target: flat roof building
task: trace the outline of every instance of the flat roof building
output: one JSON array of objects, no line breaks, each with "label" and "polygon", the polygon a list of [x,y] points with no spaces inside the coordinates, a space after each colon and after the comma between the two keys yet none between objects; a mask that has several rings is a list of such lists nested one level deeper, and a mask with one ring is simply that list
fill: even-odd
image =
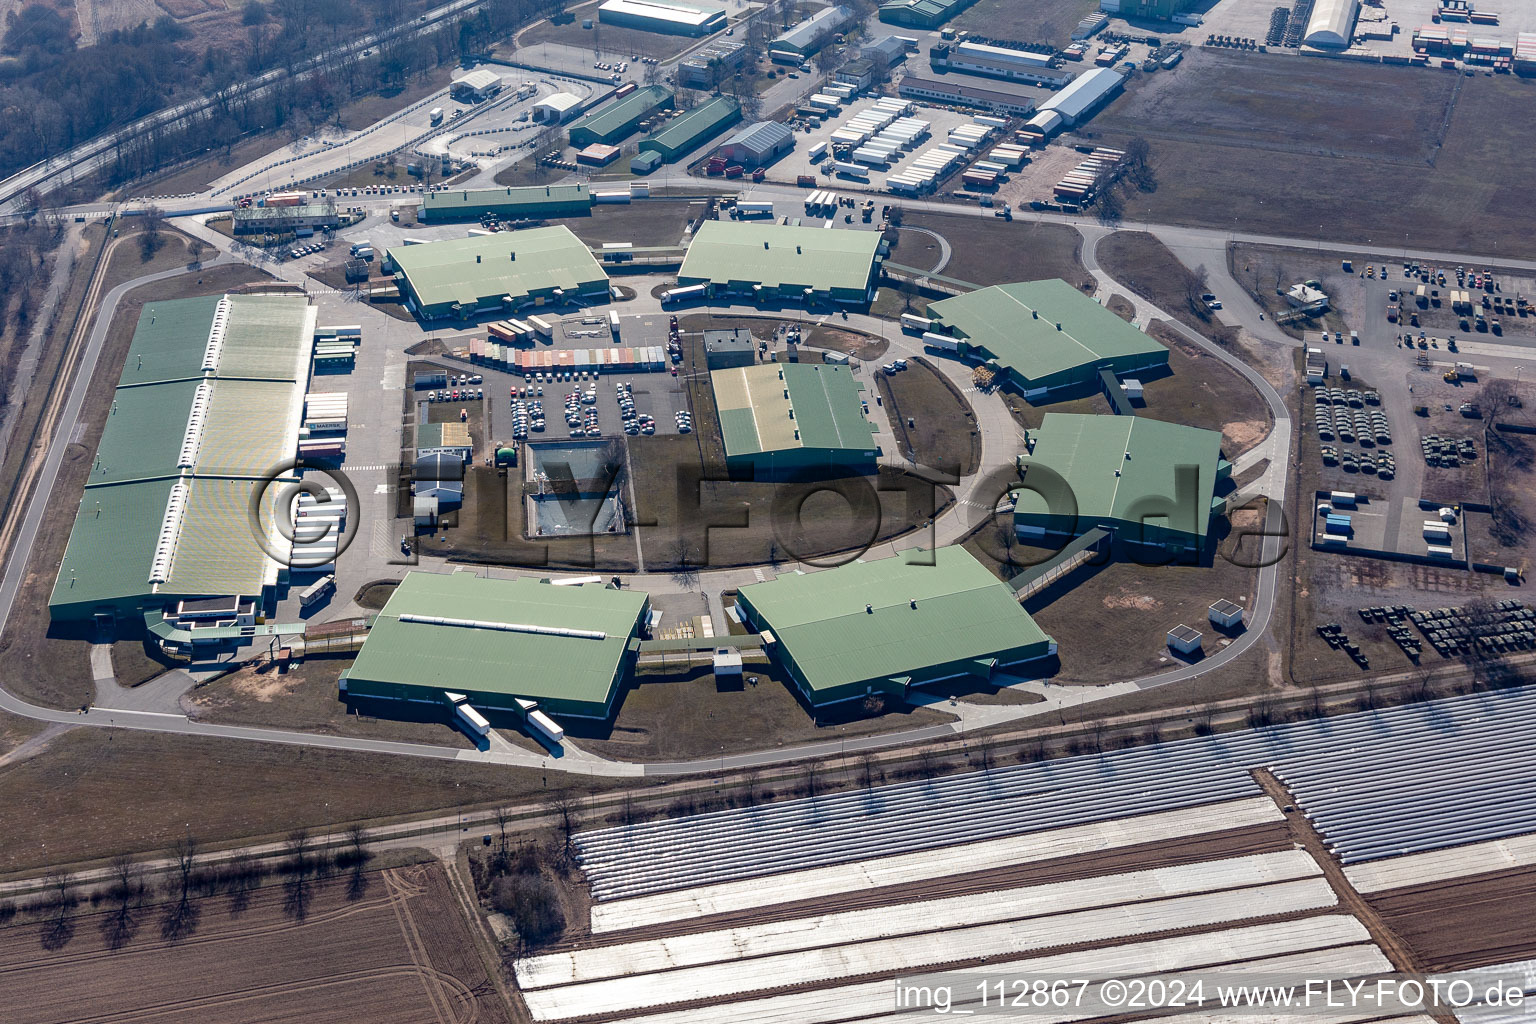
[{"label": "flat roof building", "polygon": [[316,203],[296,206],[271,206],[236,208],[232,215],[232,229],[235,234],[245,234],[259,232],[281,232],[304,228],[334,229],[340,224],[340,217],[332,203]]},{"label": "flat roof building", "polygon": [[654,0],[607,0],[598,7],[600,23],[660,33],[699,36],[710,34],[726,27],[727,15],[724,8],[711,5],[692,5]]},{"label": "flat roof building", "polygon": [[608,717],[638,651],[640,635],[651,605],[646,593],[591,584],[562,586],[526,579],[493,579],[466,572],[444,574],[416,571],[407,574],[378,615],[352,667],[342,676],[341,685],[347,697],[439,703],[450,713],[452,702],[443,692],[465,694],[476,710],[524,715],[518,699],[534,701],[547,714],[600,719]]},{"label": "flat roof building", "polygon": [[555,219],[589,214],[593,203],[590,190],[585,183],[574,184],[480,189],[453,189],[428,192],[423,196],[418,216],[422,222],[440,222],[462,220],[477,220],[489,213],[502,220]]},{"label": "flat roof building", "polygon": [[708,370],[714,370],[745,367],[755,365],[757,342],[747,328],[737,327],[729,329],[704,331],[704,346]]},{"label": "flat roof building", "polygon": [[690,245],[678,276],[680,286],[705,285],[714,296],[737,295],[776,300],[804,302],[827,301],[859,305],[870,300],[874,284],[880,240],[878,233],[743,222],[705,221]]},{"label": "flat roof building", "polygon": [[641,139],[639,149],[657,152],[669,163],[686,155],[742,119],[740,104],[733,96],[720,95],[669,121],[660,131]]},{"label": "flat roof building", "polygon": [[[272,472],[295,457],[317,312],[303,296],[291,295],[215,295],[146,304],[140,315],[50,599],[50,613],[56,621],[104,620],[142,624],[144,617],[182,600],[244,598],[268,606],[285,571],[283,540],[271,512],[279,488],[269,486]],[[256,492],[266,500],[254,525],[248,510]]]},{"label": "flat roof building", "polygon": [[564,224],[390,248],[386,253],[400,291],[417,314],[426,320],[450,317],[469,318],[482,311],[506,311],[529,305],[560,305],[574,301],[605,301],[608,294],[608,278],[588,248]]},{"label": "flat roof building", "polygon": [[939,27],[942,23],[969,7],[976,0],[886,0],[878,9],[879,21],[914,28],[930,29]]},{"label": "flat roof building", "polygon": [[1036,109],[1033,98],[1021,92],[1011,92],[1001,88],[984,88],[947,77],[941,78],[908,73],[898,82],[898,94],[905,98],[999,112],[1021,117],[1028,116]]},{"label": "flat roof building", "polygon": [[845,366],[814,363],[769,363],[717,370],[710,374],[726,455],[727,467],[734,473],[758,479],[784,478],[807,474],[838,475],[872,471],[878,450],[873,437],[875,428],[863,415],[862,385]]},{"label": "flat roof building", "polygon": [[1168,366],[1168,349],[1061,279],[1047,280],[992,286],[929,304],[928,313],[934,319],[936,332],[951,335],[959,341],[961,355],[993,365],[1029,400],[1046,399],[1052,391],[1093,387],[1100,371],[1106,369],[1117,376]]},{"label": "flat roof building", "polygon": [[940,43],[929,49],[930,68],[1039,85],[1059,85],[1071,81],[1072,73],[1063,69],[1052,53],[1042,53],[968,41],[954,43]]},{"label": "flat roof building", "polygon": [[736,601],[750,628],[772,635],[765,649],[786,671],[806,701],[815,708],[876,695],[905,700],[919,687],[943,680],[970,677],[986,682],[1002,667],[1050,656],[1056,652],[1056,642],[1038,627],[1009,588],[964,549],[955,545],[928,552],[918,551],[872,561],[856,561],[816,572],[781,575],[773,581],[743,586]]},{"label": "flat roof building", "polygon": [[673,105],[673,93],[662,86],[644,86],[625,96],[610,102],[586,114],[572,123],[569,130],[570,143],[579,149],[596,143],[616,144],[635,132],[641,123],[661,109],[670,109]]},{"label": "flat roof building", "polygon": [[479,102],[489,98],[499,92],[502,86],[502,81],[499,75],[487,69],[476,69],[453,81],[450,87],[450,96],[462,101]]},{"label": "flat roof building", "polygon": [[1046,413],[1039,428],[1026,434],[1027,453],[1018,457],[1022,489],[1015,491],[1015,528],[1021,541],[1076,537],[1098,526],[1112,533],[1116,544],[1143,553],[1152,548],[1171,556],[1198,557],[1204,553],[1210,519],[1224,510],[1224,501],[1213,496],[1217,483],[1230,475],[1231,466],[1221,456],[1221,433],[1131,416]]},{"label": "flat roof building", "polygon": [[467,423],[459,421],[416,424],[414,443],[418,459],[445,456],[458,459],[461,465],[472,457],[473,448]]},{"label": "flat roof building", "polygon": [[679,61],[676,66],[677,84],[699,88],[713,89],[740,69],[745,60],[746,52],[744,43],[728,39],[721,39],[700,48]]}]

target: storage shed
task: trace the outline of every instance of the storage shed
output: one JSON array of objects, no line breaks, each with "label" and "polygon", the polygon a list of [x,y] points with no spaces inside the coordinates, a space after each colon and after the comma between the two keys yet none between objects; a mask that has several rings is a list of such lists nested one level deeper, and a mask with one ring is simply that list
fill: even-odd
[{"label": "storage shed", "polygon": [[1208,610],[1210,622],[1219,629],[1230,629],[1241,626],[1243,622],[1244,611],[1241,605],[1226,599],[1219,599],[1210,605]]},{"label": "storage shed", "polygon": [[1202,633],[1184,624],[1180,624],[1167,632],[1167,646],[1172,650],[1180,654],[1191,655],[1199,653],[1202,648]]}]

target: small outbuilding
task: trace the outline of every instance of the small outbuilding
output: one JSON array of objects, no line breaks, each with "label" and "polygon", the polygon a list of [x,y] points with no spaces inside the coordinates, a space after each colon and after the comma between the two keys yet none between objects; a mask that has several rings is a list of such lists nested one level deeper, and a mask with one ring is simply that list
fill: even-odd
[{"label": "small outbuilding", "polygon": [[1167,633],[1167,646],[1176,653],[1191,655],[1199,653],[1202,647],[1202,633],[1184,624],[1180,624]]},{"label": "small outbuilding", "polygon": [[503,85],[499,75],[487,69],[479,69],[470,72],[452,83],[450,87],[450,95],[455,99],[465,102],[481,102],[497,94]]},{"label": "small outbuilding", "polygon": [[739,327],[726,330],[705,330],[704,335],[704,344],[708,369],[715,370],[752,366],[755,362],[756,341],[748,329]]},{"label": "small outbuilding", "polygon": [[1219,599],[1210,605],[1208,610],[1210,622],[1219,629],[1230,629],[1241,627],[1243,623],[1244,611],[1241,606],[1227,599]]}]

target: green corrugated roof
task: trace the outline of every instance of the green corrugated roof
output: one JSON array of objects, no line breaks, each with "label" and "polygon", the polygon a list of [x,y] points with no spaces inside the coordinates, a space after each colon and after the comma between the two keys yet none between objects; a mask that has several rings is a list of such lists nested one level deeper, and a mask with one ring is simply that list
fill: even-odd
[{"label": "green corrugated roof", "polygon": [[964,659],[986,658],[996,653],[1049,640],[1019,604],[1013,592],[961,547],[947,547],[933,551],[931,561],[923,550],[869,562],[852,562],[836,568],[799,575],[785,574],[770,582],[746,585],[739,592],[791,656],[813,690],[874,678],[894,678]]},{"label": "green corrugated roof", "polygon": [[928,313],[942,324],[1027,380],[1037,380],[1081,366],[1085,374],[1102,360],[1162,354],[1166,358],[1166,348],[1061,279],[992,286],[929,304]]},{"label": "green corrugated roof", "polygon": [[607,277],[587,246],[564,225],[560,225],[389,248],[388,255],[423,304],[431,308],[457,301],[471,306],[509,294],[517,303],[531,294],[557,288],[573,293],[607,283]]},{"label": "green corrugated roof", "polygon": [[[599,704],[607,702],[613,680],[648,599],[646,593],[591,585],[557,586],[524,579],[486,579],[467,572],[442,574],[409,572],[380,612],[348,678],[439,689],[497,692],[533,699],[561,698]],[[601,632],[605,638],[567,637],[485,628],[399,621],[406,614]]]},{"label": "green corrugated roof", "polygon": [[49,605],[112,602],[137,595],[147,595],[151,589],[148,580],[152,558],[173,483],[170,479],[87,488],[82,497]]},{"label": "green corrugated roof", "polygon": [[638,148],[659,150],[670,157],[687,152],[741,119],[740,104],[733,96],[720,95],[672,120],[660,131],[641,140]]},{"label": "green corrugated roof", "polygon": [[623,129],[625,125],[644,118],[655,110],[671,104],[673,96],[671,91],[661,86],[644,86],[625,96],[604,105],[574,121],[569,128],[570,133],[587,132],[599,137],[605,137]]},{"label": "green corrugated roof", "polygon": [[860,385],[847,367],[828,364],[784,363],[722,369],[710,374],[728,457],[799,448],[872,451],[874,426],[863,416]]},{"label": "green corrugated roof", "polygon": [[879,233],[868,231],[834,230],[747,222],[706,221],[695,235],[679,273],[679,284],[687,285],[711,282],[724,286],[734,282],[758,283],[769,289],[789,287],[862,291],[869,281],[880,240]]},{"label": "green corrugated roof", "polygon": [[[1041,466],[1052,473],[1032,481],[1039,491],[1017,491],[1017,515],[1072,514],[1071,503],[1075,501],[1075,514],[1087,521],[1106,519],[1141,521],[1144,501],[1175,498],[1175,468],[1184,464],[1199,467],[1199,490],[1192,505],[1177,508],[1167,527],[1203,537],[1207,531],[1222,441],[1220,432],[1134,417],[1046,413],[1039,429],[1031,432],[1035,445],[1032,453],[1019,457],[1026,487],[1031,486],[1030,466]],[[1071,498],[1057,494],[1056,477],[1070,489]]]},{"label": "green corrugated roof", "polygon": [[193,398],[201,381],[197,379],[119,388],[115,392],[87,482],[87,487],[179,475],[178,461]]},{"label": "green corrugated roof", "polygon": [[553,204],[591,205],[590,191],[585,183],[576,184],[465,190],[447,190],[427,193],[423,200],[423,213],[447,215],[490,207],[515,209],[521,207],[536,209],[547,207]]},{"label": "green corrugated roof", "polygon": [[120,379],[120,385],[132,385],[202,377],[202,366],[213,313],[223,295],[210,295],[184,299],[152,302],[144,305],[133,336]]}]

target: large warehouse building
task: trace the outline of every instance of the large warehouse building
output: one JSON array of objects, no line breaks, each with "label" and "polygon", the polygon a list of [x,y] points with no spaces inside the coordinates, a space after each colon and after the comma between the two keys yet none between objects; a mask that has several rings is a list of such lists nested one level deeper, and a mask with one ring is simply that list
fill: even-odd
[{"label": "large warehouse building", "polygon": [[705,221],[691,243],[678,275],[679,286],[704,285],[711,296],[737,295],[764,300],[861,304],[872,299],[881,237],[876,232],[846,231],[745,222]]},{"label": "large warehouse building", "polygon": [[1093,388],[1102,369],[1119,376],[1168,366],[1168,349],[1059,278],[1040,281],[993,286],[930,304],[929,311],[938,331],[958,340],[960,355],[992,365],[1029,400],[1048,399],[1054,390]]},{"label": "large warehouse building", "polygon": [[1068,84],[1039,105],[1038,111],[1024,128],[1045,138],[1064,128],[1071,128],[1088,119],[1115,95],[1124,83],[1124,75],[1109,68],[1094,68],[1079,75]]},{"label": "large warehouse building", "polygon": [[592,585],[558,585],[527,579],[492,579],[466,571],[443,574],[416,571],[407,574],[378,615],[352,667],[343,674],[339,685],[348,697],[439,704],[449,711],[460,695],[476,710],[524,717],[528,710],[518,700],[531,701],[549,715],[607,719],[638,652],[641,632],[651,607],[647,593]]},{"label": "large warehouse building", "polygon": [[999,668],[1054,655],[1056,642],[1041,630],[1022,607],[1015,594],[962,547],[938,548],[930,558],[922,551],[871,561],[854,561],[835,568],[804,574],[785,574],[772,581],[741,587],[736,604],[751,628],[765,632],[766,650],[784,668],[809,705],[817,707],[878,695],[905,700],[916,688],[939,681],[967,677],[988,681]]},{"label": "large warehouse building", "polygon": [[976,0],[886,0],[878,9],[879,21],[913,28],[928,29],[936,28],[971,5]]},{"label": "large warehouse building", "polygon": [[779,121],[759,121],[733,134],[720,148],[719,155],[730,162],[738,163],[751,168],[764,167],[793,149],[795,142],[794,131]]},{"label": "large warehouse building", "polygon": [[1064,69],[1054,54],[980,43],[967,40],[952,44],[940,42],[929,49],[930,66],[941,73],[950,71],[1035,85],[1063,86],[1073,80],[1073,73]]},{"label": "large warehouse building", "polygon": [[673,92],[661,86],[644,86],[586,114],[572,123],[569,130],[569,138],[572,145],[579,149],[595,144],[615,145],[635,132],[642,122],[660,110],[673,107]]},{"label": "large warehouse building", "polygon": [[876,428],[863,416],[863,387],[845,366],[815,363],[771,363],[714,370],[710,376],[730,473],[761,480],[817,475],[834,476],[873,471],[878,450],[872,436]]},{"label": "large warehouse building", "polygon": [[555,219],[590,214],[593,201],[587,184],[575,184],[464,190],[449,190],[428,192],[423,196],[418,218],[424,222],[440,222],[462,220],[477,220],[490,213],[504,221],[531,219]]},{"label": "large warehouse building", "polygon": [[1354,26],[1359,12],[1359,0],[1316,0],[1303,36],[1303,42],[1308,46],[1332,49],[1345,49],[1352,43]]},{"label": "large warehouse building", "polygon": [[608,295],[608,278],[588,248],[564,224],[390,248],[386,254],[401,293],[418,316],[428,320],[446,317],[469,318],[480,312],[513,310],[526,305],[561,305],[572,301],[605,302]]},{"label": "large warehouse building", "polygon": [[654,0],[607,0],[598,7],[600,23],[660,33],[700,36],[709,34],[726,28],[727,14],[724,8],[711,5],[692,5]]},{"label": "large warehouse building", "polygon": [[770,57],[778,61],[793,61],[811,56],[833,40],[834,36],[843,31],[853,19],[853,13],[849,8],[841,6],[829,6],[820,9],[810,17],[790,28],[770,43]]},{"label": "large warehouse building", "polygon": [[670,121],[659,131],[642,139],[639,144],[639,150],[657,152],[666,162],[673,162],[712,139],[741,120],[741,106],[733,96],[717,96]]},{"label": "large warehouse building", "polygon": [[295,457],[317,310],[298,295],[215,295],[146,304],[134,333],[49,604],[55,621],[140,624],[182,601],[209,601],[244,611],[246,620],[269,612],[286,569],[278,560],[284,545],[267,508],[256,527],[267,531],[265,548],[256,538],[248,509],[254,492],[274,498],[278,488],[265,486],[270,469]]},{"label": "large warehouse building", "polygon": [[1220,432],[1129,416],[1046,413],[1038,430],[1027,432],[1027,453],[1018,458],[1023,490],[1016,491],[1015,526],[1020,540],[1027,542],[1075,537],[1097,527],[1108,530],[1119,544],[1143,552],[1153,548],[1170,555],[1198,558],[1204,549],[1211,517],[1224,511],[1224,501],[1213,496],[1218,482],[1230,476],[1231,466],[1222,457]]}]

